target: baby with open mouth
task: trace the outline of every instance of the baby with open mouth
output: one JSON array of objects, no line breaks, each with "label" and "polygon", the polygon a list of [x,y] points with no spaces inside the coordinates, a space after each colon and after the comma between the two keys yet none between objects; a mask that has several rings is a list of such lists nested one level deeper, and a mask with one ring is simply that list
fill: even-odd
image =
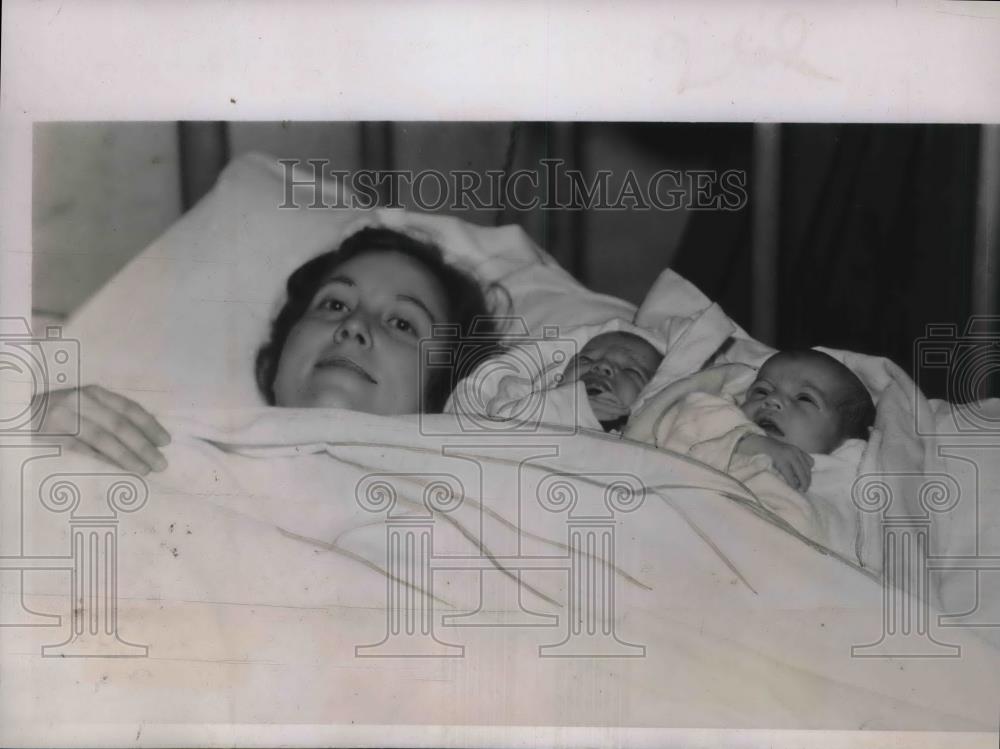
[{"label": "baby with open mouth", "polygon": [[663,357],[653,345],[638,335],[622,331],[614,331],[598,335],[588,341],[579,352],[569,361],[562,374],[562,384],[580,381],[584,384],[589,403],[595,416],[606,432],[621,430],[629,418],[631,407],[645,386],[656,371]]},{"label": "baby with open mouth", "polygon": [[[869,438],[877,410],[867,388],[849,367],[824,352],[813,349],[782,351],[770,356],[756,372],[746,363],[729,363],[708,367],[672,383],[651,398],[625,431],[624,437],[644,442],[693,458],[744,481],[756,476],[759,468],[773,470],[792,488],[803,493],[810,488],[816,456],[832,456],[823,462],[825,493],[840,467],[860,458],[864,442]],[[852,482],[856,465],[850,469]],[[757,455],[770,459],[759,462]],[[749,388],[744,384],[753,377]],[[840,496],[840,486],[833,489]]]},{"label": "baby with open mouth", "polygon": [[772,458],[775,467],[791,486],[804,490],[809,486],[813,460],[809,454],[829,454],[850,438],[865,439],[874,420],[875,408],[865,387],[849,368],[825,353],[811,349],[779,352],[766,360],[748,390],[741,410],[749,420],[762,430],[763,434],[748,433],[737,443],[736,452],[743,455],[766,454]]}]

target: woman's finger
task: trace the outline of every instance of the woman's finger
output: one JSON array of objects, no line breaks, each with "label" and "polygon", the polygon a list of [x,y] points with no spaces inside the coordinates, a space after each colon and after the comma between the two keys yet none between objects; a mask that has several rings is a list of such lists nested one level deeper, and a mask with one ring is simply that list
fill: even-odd
[{"label": "woman's finger", "polygon": [[142,461],[144,465],[153,470],[162,471],[167,467],[167,461],[163,455],[149,439],[147,435],[142,432],[124,417],[112,417],[110,426],[101,424],[118,442],[128,449],[130,453]]},{"label": "woman's finger", "polygon": [[163,446],[169,443],[171,439],[169,434],[150,413],[137,403],[97,385],[92,385],[82,389],[85,393],[101,404],[125,416],[137,426],[156,446]]},{"label": "woman's finger", "polygon": [[125,470],[143,475],[149,472],[150,466],[135,454],[112,433],[103,426],[87,417],[81,415],[80,424],[80,431],[77,438],[79,442],[100,454],[104,459]]},{"label": "woman's finger", "polygon": [[77,438],[71,438],[65,446],[67,451],[78,453],[98,460],[103,463],[107,463],[108,459],[105,455],[99,452],[84,442]]},{"label": "woman's finger", "polygon": [[103,402],[95,399],[95,405],[86,408],[85,418],[87,418],[115,437],[116,441],[128,448],[130,452],[152,470],[164,470],[167,466],[167,462],[147,433],[143,431],[126,415]]}]

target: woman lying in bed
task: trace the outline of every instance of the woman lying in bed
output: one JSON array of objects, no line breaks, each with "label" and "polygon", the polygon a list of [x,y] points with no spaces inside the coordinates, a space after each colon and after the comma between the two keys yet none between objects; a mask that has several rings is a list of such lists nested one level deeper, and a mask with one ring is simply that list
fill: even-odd
[{"label": "woman lying in bed", "polygon": [[[460,361],[452,352],[476,322],[476,333],[486,347],[493,331],[484,294],[476,280],[446,262],[439,247],[389,229],[366,228],[346,238],[337,249],[310,260],[293,272],[287,282],[287,301],[272,325],[270,339],[257,354],[256,371],[258,385],[268,404],[286,407],[334,407],[384,415],[441,412],[458,377],[445,366],[428,367],[420,345],[421,339],[432,338],[433,326],[444,323],[456,325],[463,336],[452,336],[435,345],[435,361]],[[170,436],[154,417],[137,403],[94,384],[81,388],[78,399],[71,390],[51,391],[42,426],[49,432],[80,423],[79,434],[65,445],[142,475],[166,468],[166,461],[159,449],[170,442]],[[471,355],[465,361],[480,361],[481,355]]]}]

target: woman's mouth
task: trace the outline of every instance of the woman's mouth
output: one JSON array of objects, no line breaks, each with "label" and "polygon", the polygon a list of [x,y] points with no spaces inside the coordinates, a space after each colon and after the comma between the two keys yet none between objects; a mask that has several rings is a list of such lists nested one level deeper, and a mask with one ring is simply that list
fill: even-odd
[{"label": "woman's mouth", "polygon": [[354,372],[375,385],[377,382],[366,370],[355,362],[343,356],[327,356],[319,360],[316,365],[316,369],[326,370],[339,369],[344,369]]}]

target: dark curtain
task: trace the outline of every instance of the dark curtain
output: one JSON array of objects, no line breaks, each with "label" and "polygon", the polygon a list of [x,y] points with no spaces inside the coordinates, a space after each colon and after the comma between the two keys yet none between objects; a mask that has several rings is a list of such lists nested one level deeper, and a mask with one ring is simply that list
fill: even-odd
[{"label": "dark curtain", "polygon": [[[975,209],[978,138],[977,126],[909,125],[789,125],[782,128],[781,242],[778,306],[779,348],[822,345],[887,356],[913,374],[913,347],[930,323],[952,323],[962,329],[970,312],[970,281]],[[736,213],[693,214],[674,267],[719,302],[742,326],[749,328],[750,207]],[[730,168],[741,159],[751,170],[748,139],[735,135],[723,149],[719,168]],[[930,396],[942,397],[945,387],[923,378],[921,384]],[[747,149],[743,158],[732,149],[736,143]]]},{"label": "dark curtain", "polygon": [[[750,282],[751,266],[751,211],[749,204],[738,211],[692,211],[678,250],[671,267],[721,305],[730,316],[746,329],[750,329],[752,291]],[[700,152],[693,156],[700,167],[718,171],[739,170],[747,172],[747,191],[751,186],[751,158],[753,139],[752,125],[714,126],[701,134],[710,140],[701,142]]]}]

